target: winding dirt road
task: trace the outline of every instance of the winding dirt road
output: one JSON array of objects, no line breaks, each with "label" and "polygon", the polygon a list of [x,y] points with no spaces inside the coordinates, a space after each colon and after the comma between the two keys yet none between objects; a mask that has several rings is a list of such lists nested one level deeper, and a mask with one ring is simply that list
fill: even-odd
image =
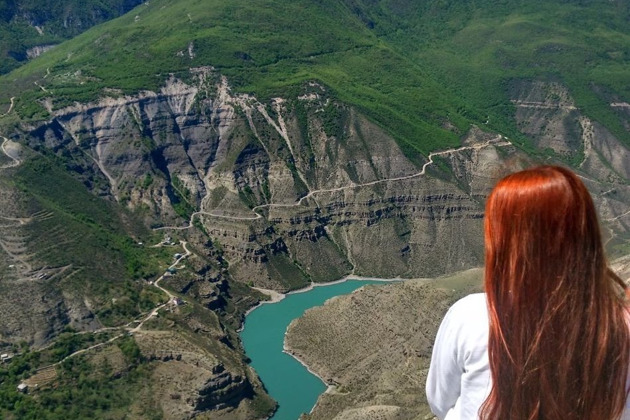
[{"label": "winding dirt road", "polygon": [[[167,303],[159,305],[155,308],[143,319],[139,322],[137,326],[129,330],[129,332],[136,332],[140,330],[145,322],[157,315],[158,311],[164,307],[172,301],[176,296],[168,290],[158,284],[167,276],[168,270],[153,283],[153,285],[168,295],[169,299]],[[191,252],[188,250],[186,241],[180,241],[185,253],[176,259],[174,263],[169,266],[169,269],[175,268],[180,262],[190,256]]]},{"label": "winding dirt road", "polygon": [[282,208],[297,207],[302,205],[303,201],[318,194],[331,193],[370,186],[383,183],[401,181],[416,178],[425,175],[427,167],[434,163],[433,158],[437,156],[447,155],[453,153],[468,150],[478,150],[490,146],[508,146],[512,144],[508,141],[504,141],[501,134],[496,137],[483,143],[444,150],[445,151],[433,152],[428,155],[428,161],[424,164],[419,172],[406,176],[382,179],[360,184],[355,184],[329,189],[319,189],[311,191],[294,203],[282,204],[278,204],[272,203],[255,206],[250,210],[255,214],[252,216],[235,216],[220,214],[213,212],[199,211],[192,213],[191,217],[187,226],[169,226],[156,228],[153,230],[183,230],[191,228],[195,217],[199,215],[203,215],[217,218],[221,218],[233,220],[250,221],[261,219],[263,217],[257,210],[265,208]]},{"label": "winding dirt road", "polygon": [[10,105],[8,109],[5,113],[0,115],[0,117],[8,115],[13,110],[15,97],[11,97],[10,100]]},{"label": "winding dirt road", "polygon": [[4,169],[14,167],[20,165],[21,161],[20,159],[12,155],[7,149],[7,144],[11,141],[6,138],[7,137],[1,136],[0,137],[4,139],[2,144],[0,148],[4,154],[8,157],[14,161],[10,163],[0,166],[0,169]]},{"label": "winding dirt road", "polygon": [[[158,284],[167,274],[168,270],[152,284],[165,293],[169,298],[167,302],[157,306],[149,313],[120,327],[105,327],[92,331],[86,331],[78,332],[75,334],[97,333],[122,329],[125,331],[112,337],[108,340],[74,352],[57,362],[37,369],[39,371],[60,365],[61,363],[70,358],[110,343],[126,335],[138,332],[142,327],[145,322],[157,315],[158,311],[170,303],[176,296],[165,288]],[[183,260],[192,254],[187,247],[187,241],[180,241],[185,253],[176,259],[169,267],[169,269],[175,267]],[[53,344],[54,343],[42,348],[42,350]],[[137,323],[132,329],[131,325]]]}]

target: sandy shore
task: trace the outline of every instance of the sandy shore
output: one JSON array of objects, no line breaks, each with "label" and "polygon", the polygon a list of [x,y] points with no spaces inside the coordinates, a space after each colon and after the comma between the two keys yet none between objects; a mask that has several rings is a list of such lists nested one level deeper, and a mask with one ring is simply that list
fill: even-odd
[{"label": "sandy shore", "polygon": [[390,282],[399,281],[410,280],[399,277],[392,278],[386,279],[369,277],[365,277],[354,275],[349,275],[337,280],[329,282],[319,283],[314,283],[312,282],[306,287],[289,292],[286,294],[293,294],[306,292],[311,290],[316,287],[328,286],[336,284],[345,282],[349,280],[353,280],[364,281],[368,280],[373,281],[377,281],[386,283]]},{"label": "sandy shore", "polygon": [[[285,298],[286,294],[269,289],[253,287],[252,288],[270,297],[270,299],[265,301],[261,301],[256,305],[250,308],[245,312],[244,316],[247,317],[251,312],[264,304],[271,304],[279,302]],[[237,332],[241,332],[244,328],[244,324],[243,322],[239,328],[238,328]]]},{"label": "sandy shore", "polygon": [[[255,287],[252,288],[270,297],[270,299],[265,301],[261,301],[256,305],[246,311],[245,316],[249,315],[254,310],[264,304],[271,304],[279,302],[289,295],[294,294],[307,292],[311,290],[315,287],[323,287],[345,282],[349,280],[367,280],[383,282],[388,283],[386,282],[412,280],[398,277],[388,279],[365,277],[354,275],[348,275],[338,280],[320,283],[311,283],[303,288],[290,291],[286,293],[279,292],[274,290]],[[243,331],[244,325],[241,325],[237,332]]]},{"label": "sandy shore", "polygon": [[258,291],[270,297],[270,300],[266,301],[262,301],[265,303],[276,303],[282,300],[286,297],[286,294],[270,289],[259,288],[257,287],[253,287],[253,289]]}]

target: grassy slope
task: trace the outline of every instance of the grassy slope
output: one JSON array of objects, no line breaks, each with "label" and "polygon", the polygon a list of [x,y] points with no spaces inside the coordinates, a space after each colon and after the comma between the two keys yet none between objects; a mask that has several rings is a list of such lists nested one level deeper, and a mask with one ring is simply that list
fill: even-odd
[{"label": "grassy slope", "polygon": [[[23,377],[27,377],[39,366],[45,366],[64,357],[79,348],[102,341],[102,337],[90,333],[82,336],[65,333],[51,349],[40,352],[24,352],[15,358],[10,364],[0,367],[0,416],[4,419],[38,420],[73,419],[115,419],[124,418],[133,402],[141,397],[140,390],[147,385],[146,379],[152,367],[139,354],[138,348],[132,337],[125,337],[106,347],[109,358],[101,357],[100,361],[96,363],[97,358],[77,357],[66,360],[57,369],[57,379],[52,386],[45,386],[39,390],[37,398],[17,392],[16,388]],[[143,419],[158,419],[162,417],[157,407],[147,406]],[[117,362],[118,371],[109,364],[111,359]]]},{"label": "grassy slope", "polygon": [[[624,23],[630,14],[627,4],[598,0],[578,2],[507,0],[499,5],[488,0],[469,2],[447,0],[422,2],[374,0],[257,1],[180,0],[176,2],[157,0],[136,8],[134,12],[93,29],[0,80],[0,101],[6,102],[21,82],[31,91],[22,95],[15,108],[26,117],[44,116],[43,109],[33,101],[49,94],[31,87],[36,79],[54,94],[56,106],[88,100],[102,94],[104,88],[119,88],[126,92],[158,88],[168,73],[184,74],[189,67],[211,65],[229,77],[236,90],[255,94],[260,98],[286,94],[295,85],[314,78],[333,88],[342,101],[355,105],[390,132],[412,154],[457,145],[457,134],[439,128],[447,119],[462,131],[471,123],[483,124],[489,115],[489,127],[515,137],[519,136],[512,120],[513,109],[507,98],[507,84],[512,78],[543,77],[564,80],[586,113],[607,125],[616,134],[630,143],[630,138],[606,103],[591,90],[593,83],[628,99],[630,95],[626,66],[630,49],[630,32]],[[194,59],[187,53],[192,44]],[[43,79],[48,68],[52,76]]]},{"label": "grassy slope", "polygon": [[[48,94],[32,87],[35,80],[54,93],[56,106],[62,106],[76,100],[88,100],[102,93],[102,88],[120,88],[129,93],[142,88],[157,89],[169,72],[182,73],[192,66],[212,65],[228,76],[238,91],[254,93],[261,98],[285,94],[294,86],[307,80],[317,79],[332,87],[341,99],[358,106],[397,137],[423,152],[458,142],[454,134],[435,128],[448,113],[463,130],[467,121],[457,117],[457,108],[463,106],[458,100],[440,94],[441,88],[417,66],[383,42],[341,3],[330,0],[319,3],[304,1],[231,2],[182,0],[176,3],[158,0],[139,7],[134,13],[104,24],[61,46],[4,78],[0,83],[0,99],[6,103],[17,87],[29,88],[30,92],[21,96],[15,107],[24,117],[46,116],[34,101]],[[192,41],[195,57],[190,59],[187,48]],[[51,76],[44,79],[46,69],[50,69]]]},{"label": "grassy slope", "polygon": [[[401,52],[406,51],[412,61],[429,63],[430,73],[452,93],[465,99],[469,106],[490,116],[491,125],[506,132],[515,131],[512,122],[513,109],[506,100],[507,86],[510,80],[517,78],[540,78],[560,81],[567,85],[582,111],[589,116],[603,123],[625,142],[630,144],[630,134],[624,129],[606,101],[594,92],[593,86],[599,86],[624,98],[630,98],[629,77],[626,69],[630,59],[630,32],[627,22],[630,17],[630,5],[620,1],[527,1],[512,0],[499,3],[487,1],[466,2],[447,0],[418,7],[409,5],[402,29],[385,33],[384,37]],[[392,14],[401,9],[389,7]]]},{"label": "grassy slope", "polygon": [[[57,44],[82,32],[94,25],[121,15],[141,2],[136,0],[48,0],[43,8],[39,0],[15,0],[0,2],[0,74],[7,73],[23,64],[27,58],[27,50],[35,46]],[[42,32],[38,32],[35,26],[39,27]]]},{"label": "grassy slope", "polygon": [[141,223],[115,205],[90,194],[83,185],[65,172],[59,163],[52,158],[37,155],[20,166],[13,178],[15,185],[29,197],[25,207],[32,214],[51,214],[48,218],[35,219],[27,228],[28,246],[35,265],[44,264],[49,267],[71,267],[69,272],[80,272],[81,276],[66,276],[55,282],[55,286],[69,293],[78,293],[93,299],[98,317],[105,325],[118,325],[153,307],[162,298],[158,292],[144,288],[141,278],[155,279],[170,260],[170,250],[137,245],[137,241],[158,242],[158,236],[146,230]]}]

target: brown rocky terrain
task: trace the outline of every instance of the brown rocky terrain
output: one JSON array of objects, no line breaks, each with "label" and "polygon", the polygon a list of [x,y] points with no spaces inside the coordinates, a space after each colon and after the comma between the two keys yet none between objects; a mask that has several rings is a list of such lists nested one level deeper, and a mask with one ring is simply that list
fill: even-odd
[{"label": "brown rocky terrain", "polygon": [[[225,361],[225,354],[230,352],[225,350],[214,353],[208,350],[215,350],[217,345],[204,346],[186,339],[185,334],[168,331],[152,331],[137,333],[135,339],[143,354],[154,366],[145,386],[152,387],[151,392],[147,393],[163,414],[162,418],[175,420],[194,417],[208,410],[224,415],[228,411],[231,417],[245,419],[258,416],[250,407],[257,388],[259,393],[261,385],[252,371],[241,367],[232,360]],[[205,332],[213,335],[210,329]]]},{"label": "brown rocky terrain", "polygon": [[[273,409],[274,403],[264,392],[261,384],[254,371],[243,363],[239,355],[234,351],[232,341],[236,338],[223,329],[218,319],[196,305],[186,304],[176,305],[168,304],[156,316],[150,317],[142,328],[136,328],[123,334],[119,329],[112,329],[107,341],[95,344],[85,351],[77,351],[61,362],[47,365],[34,371],[24,382],[29,388],[32,395],[59,388],[72,388],[77,386],[72,374],[73,369],[80,369],[82,379],[88,377],[90,381],[105,383],[108,388],[119,389],[126,386],[125,397],[129,399],[128,414],[135,419],[159,418],[176,420],[195,418],[222,418],[243,420],[262,417]],[[103,418],[122,418],[118,410],[111,409]],[[42,349],[40,353],[44,359],[48,357],[50,350]]]},{"label": "brown rocky terrain", "polygon": [[331,386],[319,399],[312,413],[303,418],[346,420],[356,419],[391,420],[423,419],[432,417],[425,398],[424,388],[434,338],[444,313],[453,302],[469,293],[480,290],[482,270],[473,269],[448,277],[431,280],[410,280],[384,285],[365,286],[351,294],[331,299],[324,306],[311,309],[301,318],[293,322],[288,329],[285,344],[289,352],[304,362]]},{"label": "brown rocky terrain", "polygon": [[[108,194],[131,209],[145,209],[153,224],[184,226],[188,223],[176,218],[174,205],[184,199],[213,240],[221,244],[232,275],[242,282],[252,281],[258,286],[285,290],[306,285],[308,281],[331,281],[351,272],[389,277],[442,274],[479,263],[477,236],[468,234],[471,220],[480,219],[480,201],[493,181],[493,174],[501,163],[496,148],[512,154],[515,150],[499,136],[476,131],[470,132],[468,147],[438,155],[445,161],[467,162],[465,184],[461,184],[434,164],[421,168],[406,158],[394,140],[351,108],[330,101],[327,91],[319,84],[308,84],[298,98],[278,98],[264,104],[247,95],[232,95],[226,78],[219,78],[210,68],[193,71],[195,85],[171,77],[160,92],[147,92],[134,97],[123,97],[57,110],[52,121],[31,130],[26,138],[31,146],[62,149],[85,167],[90,178],[85,181],[101,194]],[[388,244],[395,253],[384,255],[359,246],[367,241]],[[327,127],[320,114],[332,113],[336,132]],[[149,186],[141,182],[148,173],[152,175]],[[458,254],[458,262],[441,256]],[[447,240],[454,235],[462,241]]]},{"label": "brown rocky terrain", "polygon": [[[50,149],[71,159],[81,170],[83,182],[94,191],[141,213],[153,227],[175,226],[184,230],[194,222],[202,226],[221,250],[234,279],[262,287],[286,290],[305,286],[309,281],[331,281],[350,273],[386,277],[436,276],[481,264],[479,230],[485,196],[499,175],[530,163],[530,158],[499,135],[474,128],[463,137],[462,147],[439,153],[423,163],[409,160],[390,136],[353,109],[332,100],[324,87],[316,83],[305,84],[300,95],[262,103],[252,96],[232,93],[228,80],[210,68],[196,68],[187,82],[171,76],[160,91],[111,98],[52,111],[52,120],[36,127],[26,127],[21,138],[36,150]],[[600,212],[610,220],[624,213],[630,194],[626,185],[629,150],[598,124],[579,114],[567,89],[557,82],[515,82],[511,90],[519,127],[542,148],[577,161],[594,194],[603,193]],[[627,233],[626,225],[615,220],[614,235]],[[386,244],[389,253],[372,252]]]}]

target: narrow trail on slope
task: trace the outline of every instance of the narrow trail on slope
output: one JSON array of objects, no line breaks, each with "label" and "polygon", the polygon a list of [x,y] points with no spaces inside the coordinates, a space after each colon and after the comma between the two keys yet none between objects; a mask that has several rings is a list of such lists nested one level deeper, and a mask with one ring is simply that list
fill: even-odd
[{"label": "narrow trail on slope", "polygon": [[[145,322],[157,315],[158,311],[172,301],[176,296],[165,288],[159,285],[159,282],[164,279],[168,272],[167,270],[152,284],[156,287],[165,293],[166,293],[169,299],[166,303],[159,305],[155,308],[134,328],[128,331],[131,332],[136,332],[140,330]],[[169,269],[175,268],[181,261],[191,255],[192,253],[188,250],[186,241],[180,241],[185,253],[176,259],[174,263],[169,266]]]},{"label": "narrow trail on slope", "polygon": [[574,110],[578,109],[573,105],[570,105],[558,103],[556,104],[537,101],[528,101],[512,100],[511,102],[518,107],[526,108],[545,109],[557,109]]},{"label": "narrow trail on slope", "polygon": [[433,160],[434,157],[467,150],[478,150],[490,146],[508,146],[512,144],[508,141],[500,141],[504,138],[501,134],[496,137],[485,142],[473,145],[450,149],[438,152],[433,152],[428,155],[428,161],[424,164],[419,172],[410,175],[399,177],[381,179],[360,184],[353,184],[336,188],[312,190],[297,201],[293,203],[279,204],[272,203],[259,205],[252,208],[253,216],[235,216],[219,214],[213,212],[199,211],[192,213],[191,217],[187,226],[171,226],[155,228],[153,230],[183,230],[191,228],[195,217],[199,215],[204,215],[212,217],[234,220],[251,221],[260,219],[264,217],[256,210],[267,208],[282,208],[299,207],[303,201],[318,194],[327,193],[331,193],[365,187],[390,182],[402,181],[419,177],[425,175],[427,167],[435,162]]},{"label": "narrow trail on slope", "polygon": [[6,138],[7,137],[1,136],[0,137],[4,139],[4,140],[0,148],[4,154],[8,157],[14,161],[10,163],[5,165],[0,166],[0,169],[5,169],[13,167],[15,167],[21,164],[21,160],[11,154],[6,148],[7,143],[11,141]]},{"label": "narrow trail on slope", "polygon": [[44,92],[47,93],[52,93],[48,90],[37,81],[35,81],[34,84],[38,87]]},{"label": "narrow trail on slope", "polygon": [[608,222],[610,222],[618,220],[623,217],[630,215],[630,210],[614,217],[603,219],[603,221]]},{"label": "narrow trail on slope", "polygon": [[[169,298],[167,302],[157,306],[149,313],[129,322],[123,326],[115,327],[105,327],[97,329],[93,331],[83,331],[74,333],[78,335],[90,333],[94,334],[123,329],[124,331],[103,342],[91,346],[83,349],[78,350],[70,354],[59,361],[54,363],[37,369],[36,372],[39,372],[43,370],[53,368],[63,363],[64,361],[83,353],[108,344],[126,335],[132,334],[139,331],[146,322],[157,315],[158,311],[168,305],[176,296],[167,289],[158,284],[166,275],[168,269],[152,284],[165,293]],[[174,267],[193,253],[187,248],[187,241],[180,241],[185,253],[176,259],[169,267],[169,269]],[[39,350],[41,351],[55,344],[51,343]],[[137,323],[132,329],[131,325]]]},{"label": "narrow trail on slope", "polygon": [[5,113],[0,115],[0,117],[2,117],[8,115],[13,110],[15,97],[11,97],[10,100],[10,105],[8,109]]}]

